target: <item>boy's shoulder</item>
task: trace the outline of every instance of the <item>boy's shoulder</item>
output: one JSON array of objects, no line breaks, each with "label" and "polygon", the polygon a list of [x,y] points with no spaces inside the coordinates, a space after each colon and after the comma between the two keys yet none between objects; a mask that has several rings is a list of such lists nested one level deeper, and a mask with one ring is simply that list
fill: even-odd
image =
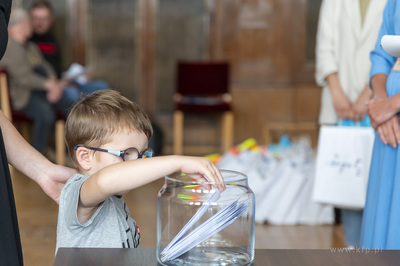
[{"label": "boy's shoulder", "polygon": [[[73,204],[78,204],[75,201],[79,199],[80,190],[82,186],[85,181],[90,176],[86,176],[82,174],[73,174],[75,175],[71,176],[65,184],[61,192],[59,200],[59,205],[60,207],[64,207],[67,205],[71,204],[71,202],[74,202]],[[71,199],[75,199],[73,200],[71,201]]]},{"label": "boy's shoulder", "polygon": [[84,182],[89,176],[86,176],[82,174],[78,173],[76,174],[75,174],[69,178],[64,187],[64,189],[67,185],[71,185],[70,184],[75,182],[82,181]]},{"label": "boy's shoulder", "polygon": [[66,191],[73,189],[75,190],[76,189],[80,190],[80,188],[89,176],[87,176],[77,173],[79,174],[75,174],[68,179],[63,188],[61,193],[63,194],[67,192]]}]

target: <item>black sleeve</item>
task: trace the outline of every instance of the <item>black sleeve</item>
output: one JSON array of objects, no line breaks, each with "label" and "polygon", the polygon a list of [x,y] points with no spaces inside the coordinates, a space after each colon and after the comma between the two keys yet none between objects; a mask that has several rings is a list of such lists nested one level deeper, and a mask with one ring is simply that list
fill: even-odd
[{"label": "black sleeve", "polygon": [[6,49],[8,40],[8,34],[7,27],[9,20],[10,17],[11,7],[12,0],[0,0],[0,59],[2,58]]},{"label": "black sleeve", "polygon": [[[0,128],[0,237],[0,265],[23,265],[23,259],[17,217],[11,180],[5,148],[2,134]],[[2,58],[6,49],[8,40],[8,35],[7,26],[9,21],[11,9],[11,0],[0,0],[0,59]]]},{"label": "black sleeve", "polygon": [[13,192],[13,191],[5,148],[0,128],[0,265],[23,265],[23,259],[18,224]]}]

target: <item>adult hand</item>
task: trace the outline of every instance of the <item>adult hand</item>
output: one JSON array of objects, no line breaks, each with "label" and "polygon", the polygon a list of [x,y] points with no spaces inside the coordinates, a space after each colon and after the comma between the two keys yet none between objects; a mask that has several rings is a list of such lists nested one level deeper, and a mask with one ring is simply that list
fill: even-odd
[{"label": "adult hand", "polygon": [[370,117],[371,123],[371,125],[375,128],[376,128],[381,124],[388,120],[396,114],[396,110],[393,106],[391,98],[385,98],[379,97],[381,98],[375,98],[371,100],[367,103],[368,113]]},{"label": "adult hand", "polygon": [[46,94],[47,99],[50,103],[54,103],[58,102],[61,98],[63,93],[63,88],[58,82],[56,85],[51,88],[47,92],[47,96]]},{"label": "adult hand", "polygon": [[367,114],[368,109],[367,104],[370,99],[371,99],[372,95],[372,91],[369,86],[370,85],[366,85],[364,89],[360,94],[356,101],[352,105],[355,116],[355,121],[362,120],[364,119],[366,114]]},{"label": "adult hand", "polygon": [[51,103],[54,103],[58,101],[61,97],[63,88],[60,84],[56,79],[50,78],[44,84],[47,91],[47,95],[46,93],[47,100]]},{"label": "adult hand", "polygon": [[58,203],[61,190],[68,179],[77,172],[77,170],[57,165],[52,163],[30,145],[19,133],[11,123],[5,116],[0,109],[0,124],[3,135],[5,147],[7,152],[7,161],[22,173],[27,176],[39,185],[43,189],[45,193]]},{"label": "adult hand", "polygon": [[69,85],[72,81],[71,79],[67,78],[63,78],[58,80],[58,85],[63,88],[64,88]]},{"label": "adult hand", "polygon": [[366,115],[368,110],[367,105],[367,101],[362,102],[362,100],[358,100],[352,105],[354,116],[355,116],[353,120],[357,121],[362,120],[365,118],[365,114]]},{"label": "adult hand", "polygon": [[393,116],[393,117],[379,125],[376,129],[383,143],[391,145],[395,149],[400,142],[400,132],[399,121],[397,116]]},{"label": "adult hand", "polygon": [[326,77],[326,81],[330,91],[332,97],[334,108],[338,117],[341,119],[349,119],[353,120],[356,116],[354,111],[352,107],[352,104],[343,91],[342,87],[340,83],[339,78],[337,73],[332,73]]},{"label": "adult hand", "polygon": [[343,92],[339,91],[336,92],[332,94],[333,102],[334,107],[337,115],[340,119],[348,119],[355,120],[356,114],[354,110],[353,109],[352,104],[348,98],[347,98]]},{"label": "adult hand", "polygon": [[59,204],[59,199],[61,191],[65,184],[68,179],[73,175],[77,173],[77,170],[70,168],[54,164],[48,168],[47,172],[39,177],[36,181],[45,193],[51,198]]}]

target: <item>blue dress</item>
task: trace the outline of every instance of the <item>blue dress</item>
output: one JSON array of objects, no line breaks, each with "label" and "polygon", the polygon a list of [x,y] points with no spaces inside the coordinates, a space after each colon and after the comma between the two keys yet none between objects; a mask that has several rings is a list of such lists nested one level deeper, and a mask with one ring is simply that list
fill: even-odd
[{"label": "blue dress", "polygon": [[[389,145],[384,145],[378,134],[375,132],[375,140],[370,172],[366,203],[364,211],[360,244],[360,248],[379,249],[400,249],[400,148],[393,148]],[[386,88],[389,97],[394,95],[400,92],[400,72],[392,71],[392,67],[397,59],[384,51],[380,45],[380,41],[383,35],[400,35],[400,2],[396,0],[389,0],[385,8],[383,16],[383,20],[376,47],[371,53],[371,59],[372,63],[371,72],[371,77],[377,74],[384,74],[388,76]]]}]

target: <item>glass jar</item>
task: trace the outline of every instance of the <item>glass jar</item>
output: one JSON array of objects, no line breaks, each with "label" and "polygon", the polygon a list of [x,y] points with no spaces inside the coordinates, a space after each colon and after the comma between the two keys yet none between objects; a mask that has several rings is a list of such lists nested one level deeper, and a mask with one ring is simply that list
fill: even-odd
[{"label": "glass jar", "polygon": [[254,259],[255,198],[253,192],[248,186],[247,176],[236,171],[221,170],[226,189],[222,192],[212,186],[209,191],[203,186],[208,183],[197,181],[182,173],[176,173],[165,177],[165,182],[158,194],[157,201],[157,256],[158,262],[164,265],[185,265],[189,264],[202,265],[247,265],[252,263]]}]

